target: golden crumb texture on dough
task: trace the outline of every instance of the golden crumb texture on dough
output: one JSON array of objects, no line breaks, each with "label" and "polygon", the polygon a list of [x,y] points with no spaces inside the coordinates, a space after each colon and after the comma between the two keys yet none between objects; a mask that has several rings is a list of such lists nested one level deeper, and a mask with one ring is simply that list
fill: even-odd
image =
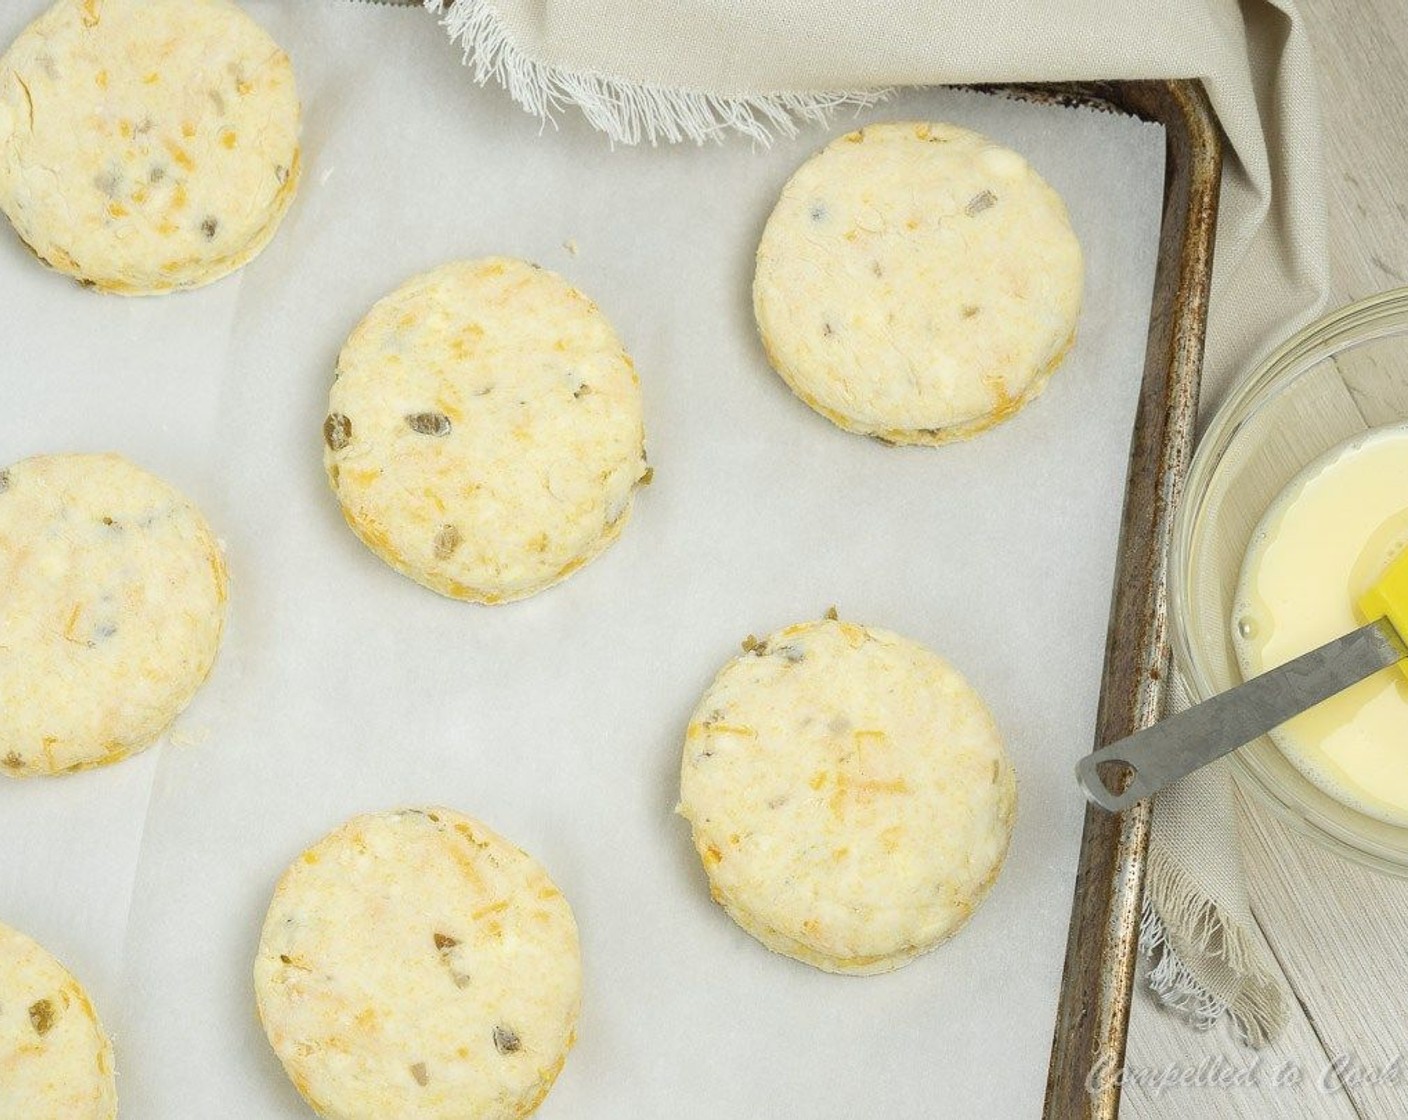
[{"label": "golden crumb texture on dough", "polygon": [[351,819],[298,857],[279,880],[264,925],[253,973],[257,1007],[266,1034],[295,1086],[317,1113],[333,1120],[373,1120],[412,1116],[426,1120],[508,1120],[530,1114],[547,1095],[574,1041],[582,990],[578,929],[567,901],[538,862],[483,824],[446,808],[428,807],[367,814]]},{"label": "golden crumb texture on dough", "polygon": [[630,514],[636,489],[652,477],[646,462],[640,383],[634,365],[609,322],[593,302],[555,273],[516,259],[490,258],[449,264],[412,279],[376,304],[348,339],[340,355],[322,432],[326,472],[348,523],[364,543],[391,567],[443,595],[486,604],[522,599],[565,579],[615,541]]},{"label": "golden crumb texture on dough", "polygon": [[0,683],[0,775],[15,777],[55,774],[114,762],[151,744],[188,705],[212,669],[223,634],[228,580],[219,543],[197,507],[171,486],[116,454],[59,454],[30,458],[0,470]]},{"label": "golden crumb texture on dough", "polygon": [[755,314],[768,360],[798,397],[840,427],[892,443],[937,444],[972,436],[1010,417],[1041,392],[1074,341],[1083,294],[1083,257],[1063,201],[1021,155],[963,127],[934,122],[889,122],[866,127],[836,139],[800,167],[786,184],[759,241],[753,291]]},{"label": "golden crumb texture on dough", "polygon": [[679,812],[687,819],[713,895],[739,925],[769,948],[831,972],[866,974],[892,970],[953,936],[985,898],[1004,862],[1015,817],[1016,780],[993,719],[979,696],[954,668],[924,647],[885,630],[829,618],[788,627],[759,642],[749,638],[743,653],[724,666],[697,706],[687,730],[682,756]]},{"label": "golden crumb texture on dough", "polygon": [[291,61],[265,31],[230,0],[60,0],[25,29],[0,59],[0,207],[33,253],[54,268],[102,291],[128,295],[154,294],[211,283],[250,261],[270,239],[290,204],[298,183],[300,111]]},{"label": "golden crumb texture on dough", "polygon": [[112,1046],[83,987],[49,952],[28,937],[0,923],[0,1116],[14,1120],[113,1120],[118,1110]]}]

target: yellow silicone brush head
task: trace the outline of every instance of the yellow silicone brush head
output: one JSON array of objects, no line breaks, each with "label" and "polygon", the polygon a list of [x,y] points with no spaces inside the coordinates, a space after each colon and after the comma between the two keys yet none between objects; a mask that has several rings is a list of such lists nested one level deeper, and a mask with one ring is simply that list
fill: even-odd
[{"label": "yellow silicone brush head", "polygon": [[[1397,555],[1379,579],[1356,602],[1356,612],[1361,622],[1366,623],[1387,617],[1403,641],[1408,645],[1408,548]],[[1398,669],[1408,677],[1408,660],[1398,661]]]}]

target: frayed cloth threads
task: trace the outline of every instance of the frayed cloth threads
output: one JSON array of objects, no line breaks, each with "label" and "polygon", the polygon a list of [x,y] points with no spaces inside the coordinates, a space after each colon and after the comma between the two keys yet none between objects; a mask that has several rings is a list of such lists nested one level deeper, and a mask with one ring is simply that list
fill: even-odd
[{"label": "frayed cloth threads", "polygon": [[621,145],[718,141],[731,132],[741,134],[766,147],[776,136],[796,136],[800,122],[825,122],[836,109],[865,107],[886,98],[888,90],[768,93],[732,96],[677,89],[545,65],[527,56],[511,38],[497,9],[486,0],[424,0],[426,9],[440,16],[442,25],[463,50],[465,62],[479,85],[497,81],[522,108],[546,123],[552,123],[565,107],[576,106],[591,124]]},{"label": "frayed cloth threads", "polygon": [[1283,991],[1275,979],[1262,973],[1260,951],[1251,943],[1247,931],[1227,924],[1218,908],[1181,869],[1163,861],[1151,852],[1142,906],[1139,948],[1147,962],[1146,983],[1162,1004],[1200,1030],[1208,1030],[1225,1014],[1230,1015],[1238,1034],[1247,1045],[1260,1049],[1279,1035],[1285,1024],[1288,1012]]}]

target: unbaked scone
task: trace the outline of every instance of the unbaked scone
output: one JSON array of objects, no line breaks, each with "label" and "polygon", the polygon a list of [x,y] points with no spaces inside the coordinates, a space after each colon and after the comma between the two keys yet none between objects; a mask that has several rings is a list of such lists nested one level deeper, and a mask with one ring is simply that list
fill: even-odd
[{"label": "unbaked scone", "polygon": [[196,507],[164,482],[113,453],[34,456],[0,472],[0,672],[0,774],[13,777],[58,773],[114,762],[151,744],[189,703],[213,665],[222,635],[227,576],[218,543]]},{"label": "unbaked scone", "polygon": [[493,258],[453,263],[416,277],[376,304],[342,348],[323,429],[325,467],[349,525],[368,547],[396,570],[446,596],[490,604],[523,598],[558,582],[603,551],[627,521],[636,486],[647,480],[640,385],[633,364],[606,318],[591,301],[556,274],[515,259]]},{"label": "unbaked scone", "polygon": [[83,988],[50,953],[26,936],[0,923],[0,1116],[17,1120],[110,1120],[117,1115],[112,1047]]},{"label": "unbaked scone", "polygon": [[448,809],[430,808],[382,812],[353,818],[295,860],[278,883],[265,923],[253,973],[259,1014],[271,1044],[299,1092],[320,1115],[338,1120],[416,1117],[422,1120],[507,1120],[532,1113],[550,1089],[573,1043],[580,1001],[581,973],[577,928],[569,905],[538,862],[483,825]]},{"label": "unbaked scone", "polygon": [[0,206],[23,239],[44,262],[92,287],[125,295],[153,294],[210,283],[244,264],[266,245],[290,204],[299,177],[299,108],[290,59],[257,24],[230,0],[60,0],[22,33],[0,60]]},{"label": "unbaked scone", "polygon": [[769,948],[831,972],[866,974],[891,970],[945,941],[961,927],[988,893],[1004,861],[1015,815],[1015,778],[993,721],[983,702],[959,673],[932,652],[893,633],[829,619],[790,626],[760,642],[745,642],[745,652],[721,670],[692,715],[683,751],[679,812],[688,819],[714,896],[739,925]]},{"label": "unbaked scone", "polygon": [[937,444],[974,435],[1014,414],[1040,392],[1074,340],[1083,287],[1082,255],[1061,198],[1020,155],[970,131],[949,124],[897,122],[869,126],[837,139],[805,163],[787,183],[760,239],[753,290],[755,313],[768,359],[798,397],[842,428],[894,443]]}]

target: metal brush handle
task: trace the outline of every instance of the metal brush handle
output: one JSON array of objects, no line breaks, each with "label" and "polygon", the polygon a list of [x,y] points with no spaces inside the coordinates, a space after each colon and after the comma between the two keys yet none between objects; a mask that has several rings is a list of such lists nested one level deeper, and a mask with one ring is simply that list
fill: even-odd
[{"label": "metal brush handle", "polygon": [[1298,714],[1407,656],[1408,651],[1388,619],[1380,619],[1254,678],[1241,685],[1084,757],[1076,766],[1077,779],[1090,801],[1112,812],[1120,811],[1264,734]]}]

